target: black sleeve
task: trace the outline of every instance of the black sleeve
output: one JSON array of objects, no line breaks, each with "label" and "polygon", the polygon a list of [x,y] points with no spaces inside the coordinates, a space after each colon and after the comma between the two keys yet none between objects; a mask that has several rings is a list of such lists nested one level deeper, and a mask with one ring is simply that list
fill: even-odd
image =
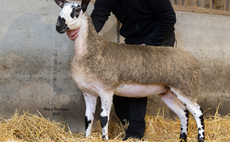
[{"label": "black sleeve", "polygon": [[97,32],[100,32],[105,23],[108,19],[109,15],[110,17],[111,9],[109,4],[109,0],[96,0],[95,4],[94,5],[94,9],[91,15],[91,16],[93,23],[94,26]]},{"label": "black sleeve", "polygon": [[172,6],[170,1],[168,0],[148,0],[148,1],[151,6],[151,7],[156,14],[157,14],[159,21],[156,27],[152,32],[147,38],[144,42],[147,45],[152,45],[159,46],[159,41],[163,40],[173,29],[174,31],[174,25],[176,22],[176,15],[174,10]]}]

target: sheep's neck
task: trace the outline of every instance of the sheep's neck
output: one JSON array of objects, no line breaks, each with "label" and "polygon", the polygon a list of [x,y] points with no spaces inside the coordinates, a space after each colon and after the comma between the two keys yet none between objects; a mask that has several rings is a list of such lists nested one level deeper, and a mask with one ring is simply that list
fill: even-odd
[{"label": "sheep's neck", "polygon": [[81,59],[83,57],[87,54],[87,43],[88,29],[88,25],[87,18],[86,18],[83,23],[81,27],[79,29],[78,36],[75,40],[75,56],[77,59]]},{"label": "sheep's neck", "polygon": [[103,48],[103,46],[98,46],[102,41],[102,44],[104,40],[98,35],[92,23],[92,19],[87,15],[85,15],[83,24],[82,25],[79,30],[79,36],[76,38],[75,43],[75,58],[77,58],[77,60],[81,60],[84,56],[89,55],[87,56],[96,55],[100,55],[101,48]]}]

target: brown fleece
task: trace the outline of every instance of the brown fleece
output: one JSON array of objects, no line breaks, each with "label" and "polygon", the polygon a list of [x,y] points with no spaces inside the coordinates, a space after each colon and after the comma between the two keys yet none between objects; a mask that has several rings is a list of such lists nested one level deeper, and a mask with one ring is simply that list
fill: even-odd
[{"label": "brown fleece", "polygon": [[173,48],[158,46],[131,45],[114,43],[101,38],[97,33],[94,28],[91,18],[88,15],[88,23],[89,27],[88,31],[87,48],[87,53],[81,60],[78,65],[78,67],[72,68],[72,72],[77,72],[73,69],[81,68],[88,77],[96,78],[105,84],[105,88],[111,89],[115,87],[121,83],[142,84],[161,84],[166,86],[175,88],[180,90],[182,94],[190,98],[191,99],[195,99],[198,94],[198,89],[200,77],[200,68],[197,59],[191,54],[178,48]]}]

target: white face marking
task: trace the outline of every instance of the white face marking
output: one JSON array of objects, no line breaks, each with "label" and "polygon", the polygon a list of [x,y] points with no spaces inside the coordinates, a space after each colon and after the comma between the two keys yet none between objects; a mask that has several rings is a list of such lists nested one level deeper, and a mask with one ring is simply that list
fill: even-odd
[{"label": "white face marking", "polygon": [[79,14],[78,18],[74,17],[72,19],[71,14],[72,12],[74,7],[76,7],[80,6],[79,4],[75,3],[66,3],[63,7],[63,8],[60,13],[59,15],[60,17],[65,19],[66,21],[65,25],[66,23],[68,27],[71,30],[78,29],[81,25],[82,21],[80,17],[83,15],[83,11],[81,10]]}]

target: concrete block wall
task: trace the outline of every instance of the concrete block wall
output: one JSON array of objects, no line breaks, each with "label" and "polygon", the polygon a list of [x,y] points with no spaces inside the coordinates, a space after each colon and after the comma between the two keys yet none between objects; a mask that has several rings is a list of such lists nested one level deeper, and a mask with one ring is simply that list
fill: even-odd
[{"label": "concrete block wall", "polygon": [[[70,62],[74,52],[73,46],[73,42],[68,39],[66,35],[60,35],[55,30],[55,26],[58,15],[61,9],[55,4],[53,0],[43,0],[37,1],[23,0],[19,1],[13,0],[1,1],[0,18],[1,16],[0,29],[0,118],[6,118],[11,117],[17,107],[17,109],[28,110],[32,113],[40,112],[46,117],[57,121],[66,120],[72,130],[84,130],[84,118],[85,104],[81,92],[74,83],[70,76]],[[229,63],[230,53],[230,32],[230,21],[228,16],[213,15],[181,12],[177,12],[177,22],[176,27],[177,47],[188,51],[195,55],[201,63],[202,79],[200,88],[201,96],[198,101],[205,111],[210,108],[209,112],[213,114],[219,102],[221,103],[219,112],[224,115],[229,113],[230,79],[230,67]],[[165,115],[171,117],[175,116],[164,104],[157,96],[149,97],[147,114],[156,115],[159,109],[164,105],[165,111]],[[109,40],[116,41],[116,19],[112,15],[100,34]],[[89,4],[88,13],[91,13],[94,4]],[[98,114],[100,110],[98,105]]]},{"label": "concrete block wall", "polygon": [[210,112],[213,113],[215,112],[215,107],[221,102],[219,112],[224,115],[228,114],[230,111],[230,104],[229,106],[230,98],[230,42],[230,27],[229,25],[230,21],[229,16],[216,15],[208,14],[204,14],[184,12],[177,12],[177,23],[175,27],[176,29],[176,35],[178,42],[178,48],[181,48],[190,52],[198,59],[201,65],[201,81],[200,90],[201,98],[198,100],[205,110],[211,108]]}]

